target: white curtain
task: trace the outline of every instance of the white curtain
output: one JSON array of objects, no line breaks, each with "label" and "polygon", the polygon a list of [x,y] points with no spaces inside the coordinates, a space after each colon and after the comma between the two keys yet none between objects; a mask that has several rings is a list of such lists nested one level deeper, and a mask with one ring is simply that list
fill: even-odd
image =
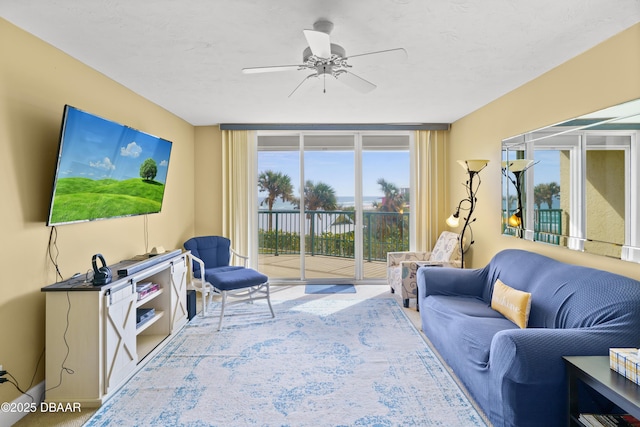
[{"label": "white curtain", "polygon": [[411,159],[414,163],[413,167],[416,172],[416,200],[412,207],[412,214],[416,217],[415,228],[415,251],[426,251],[431,250],[441,232],[446,227],[445,220],[450,214],[450,207],[447,203],[445,180],[446,174],[446,142],[449,131],[416,131],[415,140],[415,156]]},{"label": "white curtain", "polygon": [[[231,240],[232,247],[242,255],[252,255],[252,235],[255,222],[253,218],[253,207],[257,189],[256,173],[257,151],[254,131],[237,131],[223,130],[222,135],[222,210],[223,214],[222,221],[222,227],[223,235]],[[251,264],[254,268],[256,259],[252,257]]]}]

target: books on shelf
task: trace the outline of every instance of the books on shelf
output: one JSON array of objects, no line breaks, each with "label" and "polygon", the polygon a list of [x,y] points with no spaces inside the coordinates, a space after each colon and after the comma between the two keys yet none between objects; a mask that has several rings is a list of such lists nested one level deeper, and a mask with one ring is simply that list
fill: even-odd
[{"label": "books on shelf", "polygon": [[147,289],[154,285],[154,283],[152,282],[140,282],[136,284],[136,290],[139,292]]},{"label": "books on shelf", "polygon": [[579,415],[579,421],[588,427],[640,427],[640,420],[628,414],[592,414],[586,413]]},{"label": "books on shelf", "polygon": [[137,300],[139,301],[145,298],[151,294],[159,290],[160,288],[159,284],[154,283],[150,282],[143,282],[136,285],[137,296]]},{"label": "books on shelf", "polygon": [[155,316],[155,309],[153,308],[138,308],[136,311],[136,327],[140,326]]}]

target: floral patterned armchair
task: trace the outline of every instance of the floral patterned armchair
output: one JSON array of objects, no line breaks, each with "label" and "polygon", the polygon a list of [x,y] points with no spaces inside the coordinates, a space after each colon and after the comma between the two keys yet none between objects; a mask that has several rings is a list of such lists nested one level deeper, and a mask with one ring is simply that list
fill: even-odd
[{"label": "floral patterned armchair", "polygon": [[430,252],[387,252],[387,281],[393,293],[400,291],[404,306],[409,308],[409,301],[412,297],[417,299],[417,269],[422,266],[439,266],[461,268],[459,240],[459,234],[448,231],[443,231],[439,237],[432,251]]}]

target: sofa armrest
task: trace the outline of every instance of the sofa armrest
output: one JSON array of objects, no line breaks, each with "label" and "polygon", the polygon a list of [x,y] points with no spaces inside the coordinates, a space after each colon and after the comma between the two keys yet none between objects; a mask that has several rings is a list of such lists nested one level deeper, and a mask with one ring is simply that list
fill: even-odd
[{"label": "sofa armrest", "polygon": [[486,269],[466,269],[446,267],[420,267],[417,272],[418,292],[421,298],[425,298],[430,295],[463,296],[470,296],[482,298],[486,285]]},{"label": "sofa armrest", "polygon": [[407,251],[403,252],[387,252],[387,267],[399,267],[402,261],[425,261],[429,259],[431,252],[417,251]]},{"label": "sofa armrest", "polygon": [[497,417],[512,420],[515,425],[526,425],[528,419],[538,419],[543,413],[543,418],[561,420],[565,417],[568,409],[566,375],[566,368],[562,356],[599,355],[608,355],[608,349],[616,340],[616,334],[599,327],[570,329],[536,328],[503,330],[497,333],[492,340],[489,359],[490,382],[489,387],[490,401],[504,402],[496,407],[500,412]]},{"label": "sofa armrest", "polygon": [[610,347],[616,342],[616,334],[598,326],[589,328],[569,329],[537,328],[503,330],[495,334],[491,343],[490,358],[491,369],[497,368],[514,380],[518,379],[525,382],[538,381],[544,377],[564,374],[564,367],[563,356],[571,356],[594,355],[608,356]]}]

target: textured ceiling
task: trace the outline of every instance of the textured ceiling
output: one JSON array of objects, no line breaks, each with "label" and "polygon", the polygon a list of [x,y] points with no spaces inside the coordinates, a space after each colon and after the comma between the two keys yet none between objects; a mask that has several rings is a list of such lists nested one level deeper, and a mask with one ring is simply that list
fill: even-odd
[{"label": "textured ceiling", "polygon": [[[365,0],[100,0],[1,0],[0,16],[193,124],[204,125],[223,123],[383,123],[452,122],[458,119],[640,21],[640,0]],[[353,58],[351,71],[377,85],[374,91],[363,95],[337,81],[327,80],[325,94],[318,79],[288,99],[289,94],[309,72],[301,71],[247,75],[240,72],[243,67],[300,64],[306,43],[302,31],[322,17],[335,23],[330,39],[345,48],[348,55],[399,47],[407,49],[409,59],[403,63],[386,63],[371,57]]]}]

